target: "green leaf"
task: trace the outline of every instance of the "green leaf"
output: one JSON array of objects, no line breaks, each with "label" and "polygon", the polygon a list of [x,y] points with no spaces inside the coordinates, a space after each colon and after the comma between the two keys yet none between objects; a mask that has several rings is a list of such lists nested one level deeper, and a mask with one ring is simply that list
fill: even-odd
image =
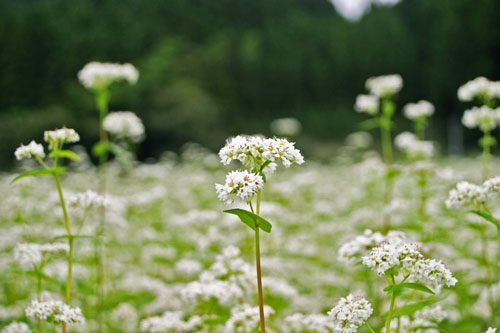
[{"label": "green leaf", "polygon": [[51,152],[49,155],[49,157],[53,157],[66,158],[76,161],[81,161],[80,157],[77,154],[70,150],[58,150]]},{"label": "green leaf", "polygon": [[381,127],[380,126],[380,119],[378,118],[373,118],[371,119],[365,120],[359,123],[359,128],[362,130],[369,130],[377,128]]},{"label": "green leaf", "polygon": [[127,151],[118,145],[114,143],[109,143],[109,151],[115,155],[116,157],[120,162],[124,168],[128,168],[130,167],[130,163]]},{"label": "green leaf", "polygon": [[401,284],[395,284],[391,285],[387,286],[389,287],[384,288],[384,292],[385,291],[389,294],[393,293],[398,294],[402,291],[403,287]]},{"label": "green leaf", "polygon": [[495,218],[489,214],[486,213],[481,211],[475,210],[471,210],[470,212],[475,214],[483,218],[492,223],[496,226],[500,228],[500,221]]},{"label": "green leaf", "polygon": [[436,303],[442,300],[442,298],[437,298],[435,299],[430,299],[417,303],[406,305],[402,307],[397,311],[393,314],[393,317],[398,317],[406,315],[411,315],[417,311]]},{"label": "green leaf", "polygon": [[101,157],[103,155],[108,153],[109,151],[109,143],[105,142],[99,142],[95,144],[92,149],[92,154],[97,157]]},{"label": "green leaf", "polygon": [[65,172],[65,168],[63,167],[55,167],[57,168],[41,169],[29,171],[19,175],[11,181],[11,184],[23,178],[28,177],[50,176],[61,174]]},{"label": "green leaf", "polygon": [[434,294],[434,292],[430,289],[424,285],[419,283],[409,283],[407,282],[402,284],[402,287],[407,288],[413,289],[421,291],[432,294]]},{"label": "green leaf", "polygon": [[230,209],[223,212],[238,216],[242,222],[249,226],[252,230],[256,231],[258,227],[267,233],[271,232],[272,225],[268,221],[257,215],[249,211],[242,209]]}]

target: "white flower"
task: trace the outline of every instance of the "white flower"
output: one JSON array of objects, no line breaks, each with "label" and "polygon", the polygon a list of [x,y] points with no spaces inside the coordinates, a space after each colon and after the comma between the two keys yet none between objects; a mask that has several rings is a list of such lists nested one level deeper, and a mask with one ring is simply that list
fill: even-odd
[{"label": "white flower", "polygon": [[388,243],[384,243],[379,246],[374,248],[373,248],[367,256],[362,257],[362,261],[364,265],[375,270],[380,277],[389,269],[400,264],[399,254],[398,248],[392,244]]},{"label": "white flower", "polygon": [[395,137],[395,143],[396,147],[407,154],[409,158],[414,159],[418,159],[429,158],[434,155],[434,146],[432,142],[428,141],[419,140],[413,133],[407,132],[402,132]]},{"label": "white flower", "polygon": [[178,311],[174,312],[168,311],[161,316],[151,317],[146,319],[141,322],[140,327],[141,331],[152,333],[170,333],[185,332],[190,331],[201,325],[202,321],[200,317],[196,316],[191,317],[188,321],[183,321],[183,313]]},{"label": "white flower", "polygon": [[58,129],[51,131],[44,131],[44,140],[49,143],[49,146],[51,150],[58,148],[60,149],[63,144],[68,143],[74,143],[80,140],[79,134],[73,129],[65,128]]},{"label": "white flower", "polygon": [[245,170],[243,171],[231,171],[226,176],[226,181],[224,185],[220,184],[216,184],[216,192],[219,199],[228,205],[232,203],[236,197],[245,202],[250,201],[257,192],[258,190],[262,189],[264,182],[262,176]]},{"label": "white flower", "polygon": [[373,311],[371,304],[367,300],[360,296],[349,295],[345,298],[341,298],[338,303],[328,314],[333,321],[335,332],[348,333],[353,333],[357,332],[358,327],[363,325],[371,315]]},{"label": "white flower", "polygon": [[413,120],[426,117],[429,117],[433,115],[435,110],[433,105],[429,102],[424,100],[422,100],[417,103],[411,103],[407,104],[404,108],[404,114],[408,119]]},{"label": "white flower", "polygon": [[[236,307],[231,310],[231,316],[225,325],[224,330],[225,333],[246,332],[252,332],[258,329],[258,326],[260,322],[259,307],[253,307],[247,304],[243,304]],[[272,314],[274,314],[274,310],[268,306],[264,306],[264,311],[266,319]]]},{"label": "white flower", "polygon": [[460,181],[456,186],[456,187],[449,192],[449,196],[445,203],[448,209],[466,206],[476,206],[485,202],[486,200],[486,193],[485,189],[481,186],[476,185],[465,181]]},{"label": "white flower", "polygon": [[139,74],[136,68],[132,65],[128,63],[125,64],[109,63],[91,62],[84,66],[84,68],[79,71],[78,76],[81,83],[87,88],[99,89],[104,88],[116,81],[125,80],[134,85],[137,82]]},{"label": "white flower", "polygon": [[224,147],[219,152],[219,157],[224,165],[230,164],[234,160],[239,160],[247,170],[259,169],[266,164],[264,171],[275,171],[277,161],[281,161],[284,167],[289,167],[292,163],[302,164],[304,159],[299,150],[294,147],[294,143],[289,142],[285,139],[274,138],[270,139],[266,139],[256,136],[247,137],[245,136],[237,136],[228,141]]},{"label": "white flower", "polygon": [[329,316],[321,314],[313,314],[305,315],[300,313],[296,313],[285,317],[282,329],[284,333],[300,333],[304,332],[321,333],[328,333],[333,332],[334,328],[334,324],[329,317]]},{"label": "white flower", "polygon": [[487,193],[499,193],[500,191],[500,176],[498,176],[489,179],[484,182],[482,186],[484,191]]},{"label": "white flower", "polygon": [[137,312],[133,306],[129,303],[122,303],[111,312],[110,318],[113,323],[119,327],[123,328],[127,331],[131,332],[135,330],[136,328],[139,316]]},{"label": "white flower", "polygon": [[276,119],[272,121],[270,125],[271,131],[277,135],[290,136],[294,136],[299,134],[302,128],[301,123],[297,119],[293,118],[279,118],[281,119]]},{"label": "white flower", "polygon": [[410,273],[411,279],[422,283],[436,290],[440,290],[445,285],[449,287],[453,286],[457,283],[457,279],[453,277],[451,271],[446,268],[442,262],[432,259],[416,259],[404,264],[404,270]]},{"label": "white flower", "polygon": [[462,117],[462,124],[466,127],[470,129],[475,128],[479,128],[482,132],[494,130],[498,126],[500,119],[499,115],[500,113],[500,108],[492,109],[487,106],[483,106],[479,107],[474,107],[470,109],[465,111]]},{"label": "white flower", "polygon": [[28,325],[22,322],[12,322],[7,326],[2,329],[1,333],[31,333],[32,331],[30,330]]},{"label": "white flower", "polygon": [[85,210],[92,207],[101,207],[106,206],[109,204],[108,200],[104,197],[91,190],[87,190],[86,192],[80,193],[73,196],[68,200],[68,205],[73,208],[79,207]]},{"label": "white flower", "polygon": [[366,82],[366,88],[373,94],[379,97],[389,97],[397,93],[402,89],[403,85],[403,81],[400,75],[396,74],[388,75],[376,77],[369,78]]},{"label": "white flower", "polygon": [[463,85],[458,89],[458,97],[460,101],[469,102],[477,98],[478,99],[486,100],[494,98],[500,98],[500,82],[495,82],[491,81],[484,77],[478,77],[473,80],[469,81]]},{"label": "white flower", "polygon": [[496,333],[497,328],[495,328],[489,327],[487,331],[484,333]]},{"label": "white flower", "polygon": [[175,270],[180,273],[187,276],[191,276],[199,273],[203,268],[200,262],[196,261],[197,260],[186,259],[182,259],[175,263]]},{"label": "white flower", "polygon": [[208,301],[212,299],[216,300],[221,304],[231,304],[236,302],[243,297],[243,291],[234,282],[227,281],[215,280],[206,274],[199,279],[201,280],[188,283],[181,291],[181,297],[183,301],[189,304],[194,304],[201,301]]},{"label": "white flower", "polygon": [[62,252],[68,252],[69,248],[68,244],[62,243],[50,243],[46,244],[26,243],[21,243],[16,245],[13,252],[14,258],[21,266],[23,269],[27,270],[32,269],[37,266],[42,262],[43,255],[51,253]]},{"label": "white flower", "polygon": [[77,307],[72,307],[60,301],[51,300],[51,301],[40,302],[36,300],[32,300],[32,302],[26,310],[26,315],[29,317],[36,318],[41,320],[45,320],[49,322],[60,323],[64,322],[69,325],[81,324],[85,323],[85,319],[82,315],[81,310]]},{"label": "white flower", "polygon": [[379,111],[379,100],[378,96],[372,95],[365,95],[361,94],[356,97],[355,106],[355,110],[358,112],[362,113],[366,113],[370,115],[376,115]]},{"label": "white flower", "polygon": [[139,142],[144,140],[145,134],[145,129],[143,124],[140,118],[134,113],[130,111],[117,111],[111,113],[107,115],[103,121],[103,127],[105,130],[118,137],[130,139],[135,142]]},{"label": "white flower", "polygon": [[37,143],[36,142],[32,140],[28,145],[22,145],[16,149],[15,154],[17,160],[20,160],[26,157],[29,158],[33,157],[44,158],[45,156],[44,149],[42,145]]}]

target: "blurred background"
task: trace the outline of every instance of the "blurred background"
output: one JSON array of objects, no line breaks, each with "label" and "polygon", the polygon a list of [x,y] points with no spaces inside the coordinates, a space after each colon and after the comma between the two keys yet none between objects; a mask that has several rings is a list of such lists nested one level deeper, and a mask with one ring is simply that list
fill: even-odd
[{"label": "blurred background", "polygon": [[[398,73],[404,78],[404,87],[398,98],[398,107],[424,98],[435,104],[436,110],[428,136],[439,143],[443,154],[460,152],[475,145],[480,131],[461,132],[460,116],[468,106],[458,102],[456,92],[460,85],[480,75],[496,80],[500,79],[500,1],[493,0],[132,0],[0,0],[0,168],[7,169],[13,166],[15,147],[32,139],[42,142],[43,130],[64,126],[75,128],[81,135],[83,144],[89,149],[98,139],[98,116],[93,97],[77,80],[77,72],[89,61],[131,62],[140,70],[138,85],[117,84],[113,89],[110,110],[133,110],[144,120],[147,136],[139,150],[139,159],[158,158],[164,150],[178,151],[186,142],[198,142],[215,151],[222,146],[226,137],[241,133],[273,135],[270,124],[275,118],[294,117],[302,124],[301,134],[294,138],[309,157],[329,158],[348,133],[358,130],[364,116],[353,111],[354,96],[365,91],[364,82],[370,76]],[[410,128],[409,122],[397,116],[395,133]]]}]

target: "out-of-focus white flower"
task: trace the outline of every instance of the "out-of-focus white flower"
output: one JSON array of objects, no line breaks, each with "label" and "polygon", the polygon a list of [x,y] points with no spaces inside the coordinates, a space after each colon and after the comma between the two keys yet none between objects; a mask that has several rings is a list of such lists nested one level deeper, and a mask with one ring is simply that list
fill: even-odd
[{"label": "out-of-focus white flower", "polygon": [[84,324],[85,320],[81,312],[80,308],[76,307],[72,307],[60,301],[51,300],[51,301],[40,302],[36,300],[32,300],[31,304],[27,307],[26,312],[26,316],[56,323],[65,323],[68,325],[73,325]]},{"label": "out-of-focus white flower", "polygon": [[445,203],[448,208],[454,208],[466,206],[476,206],[485,202],[487,198],[485,189],[481,186],[464,181],[460,181],[456,186],[456,187],[449,192],[449,196]]},{"label": "out-of-focus white flower", "polygon": [[367,132],[361,131],[357,131],[359,132],[354,132],[348,135],[347,136],[345,140],[346,145],[350,146],[354,148],[363,149],[365,149],[369,147],[373,144],[373,138],[371,134]]},{"label": "out-of-focus white flower", "polygon": [[387,75],[369,78],[366,82],[366,88],[373,94],[379,97],[389,97],[397,93],[401,90],[403,86],[403,82],[402,77],[398,74],[393,74],[391,75]]},{"label": "out-of-focus white flower", "polygon": [[228,281],[215,280],[208,277],[208,278],[188,283],[181,291],[181,296],[184,301],[189,304],[194,304],[201,301],[208,301],[215,298],[220,304],[228,305],[226,304],[236,303],[243,295],[243,291],[235,283]]},{"label": "out-of-focus white flower", "polygon": [[203,268],[200,262],[195,260],[189,259],[182,259],[178,261],[177,261],[175,265],[175,270],[180,273],[187,276],[192,276],[199,273]]},{"label": "out-of-focus white flower", "polygon": [[500,98],[500,82],[496,81],[491,81],[484,77],[477,77],[461,86],[458,90],[458,96],[459,100],[465,102],[469,102],[475,99],[480,99],[484,102],[487,100],[494,98]]},{"label": "out-of-focus white flower", "polygon": [[495,328],[489,327],[487,331],[484,333],[496,333],[497,328]]},{"label": "out-of-focus white flower", "polygon": [[50,243],[46,244],[26,243],[21,243],[16,245],[13,252],[14,258],[21,266],[22,268],[27,270],[32,269],[37,266],[42,262],[43,256],[44,254],[60,252],[68,252],[69,248],[68,244],[62,243]]},{"label": "out-of-focus white flower", "polygon": [[104,197],[91,190],[85,191],[87,192],[79,193],[69,198],[68,203],[70,207],[75,208],[79,207],[85,210],[92,207],[101,207],[105,206],[109,204],[108,200]]},{"label": "out-of-focus white flower", "polygon": [[73,129],[66,128],[63,128],[50,131],[44,131],[44,140],[49,143],[49,147],[52,151],[56,148],[61,148],[62,145],[66,143],[74,143],[79,141],[80,137],[78,133]]},{"label": "out-of-focus white flower", "polygon": [[184,332],[190,331],[201,325],[202,321],[200,317],[196,316],[191,317],[188,321],[183,321],[183,313],[179,311],[171,312],[173,311],[166,311],[162,316],[158,316],[147,318],[141,322],[140,327],[141,331],[152,333],[175,333],[180,331]]},{"label": "out-of-focus white flower", "polygon": [[483,183],[483,190],[487,193],[500,193],[500,176],[498,176],[496,177],[490,178]]},{"label": "out-of-focus white flower", "polygon": [[302,128],[301,123],[295,118],[288,117],[290,118],[282,118],[273,120],[270,125],[271,130],[274,134],[282,136],[295,136],[299,134]]},{"label": "out-of-focus white flower", "polygon": [[134,142],[139,142],[144,140],[145,134],[145,129],[143,124],[140,118],[134,113],[130,111],[116,111],[107,115],[103,121],[103,128],[110,133],[118,137],[132,140]]},{"label": "out-of-focus white flower", "polygon": [[349,21],[357,21],[365,14],[370,10],[372,4],[389,6],[394,5],[400,2],[402,0],[330,0],[335,7],[338,12]]},{"label": "out-of-focus white flower", "polygon": [[22,145],[16,149],[15,154],[16,160],[20,160],[26,157],[29,158],[33,157],[44,158],[45,156],[44,149],[42,145],[37,143],[36,142],[32,140],[28,145]]},{"label": "out-of-focus white flower", "polygon": [[86,88],[99,89],[105,88],[115,81],[127,80],[130,84],[134,84],[138,81],[139,74],[137,70],[133,65],[128,63],[124,64],[92,62],[84,66],[84,68],[79,71],[78,78],[80,81]]},{"label": "out-of-focus white flower", "polygon": [[407,104],[404,108],[404,114],[408,119],[413,120],[426,117],[425,118],[429,117],[433,115],[435,110],[433,104],[425,100],[422,100],[417,103],[411,103]]},{"label": "out-of-focus white flower", "polygon": [[228,165],[234,160],[239,160],[247,170],[251,170],[255,168],[259,169],[266,164],[263,172],[275,170],[277,161],[281,161],[284,167],[290,167],[292,163],[302,164],[304,159],[299,150],[294,147],[294,144],[285,139],[275,138],[270,138],[266,139],[256,136],[247,137],[245,136],[237,136],[227,141],[226,145],[219,151],[219,156],[223,165]]},{"label": "out-of-focus white flower", "polygon": [[285,317],[282,329],[284,333],[300,333],[305,332],[322,333],[326,333],[333,332],[335,327],[333,321],[327,315],[319,314],[313,314],[305,315],[300,313],[296,313]]},{"label": "out-of-focus white flower", "polygon": [[363,325],[373,312],[372,306],[364,297],[349,295],[345,298],[341,298],[336,306],[329,311],[328,314],[334,323],[334,328],[335,332],[348,333],[353,333],[357,332],[358,327]]},{"label": "out-of-focus white flower", "polygon": [[[231,310],[231,316],[225,325],[224,330],[225,333],[243,332],[251,332],[257,330],[260,322],[259,307],[253,307],[247,304],[243,304],[236,307]],[[274,310],[265,304],[264,309],[266,320],[270,315],[274,314]]]},{"label": "out-of-focus white flower", "polygon": [[133,306],[129,303],[122,303],[112,311],[110,317],[111,321],[117,326],[126,330],[130,332],[135,331],[138,321],[139,316],[137,312]]},{"label": "out-of-focus white flower", "polygon": [[420,159],[429,158],[434,155],[434,146],[432,142],[428,141],[419,140],[415,134],[408,132],[402,132],[395,137],[395,144],[397,148],[404,152],[412,159]]},{"label": "out-of-focus white flower", "polygon": [[355,105],[354,107],[356,111],[362,113],[366,113],[370,115],[376,115],[379,111],[379,97],[374,95],[367,95],[361,94],[356,97]]},{"label": "out-of-focus white flower", "polygon": [[13,322],[6,326],[2,329],[1,333],[31,333],[32,331],[30,330],[28,325],[22,322]]},{"label": "out-of-focus white flower", "polygon": [[250,201],[257,192],[258,190],[262,189],[264,182],[262,176],[244,170],[242,171],[232,171],[227,174],[225,184],[216,184],[216,191],[219,199],[228,205],[233,203],[236,197],[245,202]]},{"label": "out-of-focus white flower", "polygon": [[474,107],[470,109],[465,111],[462,117],[462,124],[466,127],[470,129],[475,128],[479,128],[482,132],[494,130],[499,125],[500,119],[500,108],[492,109],[487,106],[482,106],[480,107]]}]

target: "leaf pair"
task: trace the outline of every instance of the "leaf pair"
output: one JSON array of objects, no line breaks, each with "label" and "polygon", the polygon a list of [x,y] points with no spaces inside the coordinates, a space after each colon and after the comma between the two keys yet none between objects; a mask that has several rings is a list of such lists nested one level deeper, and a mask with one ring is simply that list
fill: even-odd
[{"label": "leaf pair", "polygon": [[238,216],[242,222],[255,231],[259,228],[268,233],[272,232],[271,231],[272,225],[266,220],[258,215],[246,210],[242,209],[230,209],[223,212],[231,214]]},{"label": "leaf pair", "polygon": [[500,221],[491,215],[482,211],[476,210],[471,210],[470,212],[475,214],[483,218],[492,223],[499,228],[500,228]]},{"label": "leaf pair", "polygon": [[30,177],[48,176],[52,176],[65,173],[66,169],[67,168],[61,167],[56,167],[54,168],[32,170],[19,175],[11,181],[11,184],[23,178]]},{"label": "leaf pair", "polygon": [[434,292],[430,289],[424,285],[419,283],[404,282],[404,283],[397,284],[393,284],[385,288],[384,291],[385,291],[390,294],[393,293],[398,294],[402,292],[404,288],[407,288],[416,290],[432,294],[434,295]]}]

